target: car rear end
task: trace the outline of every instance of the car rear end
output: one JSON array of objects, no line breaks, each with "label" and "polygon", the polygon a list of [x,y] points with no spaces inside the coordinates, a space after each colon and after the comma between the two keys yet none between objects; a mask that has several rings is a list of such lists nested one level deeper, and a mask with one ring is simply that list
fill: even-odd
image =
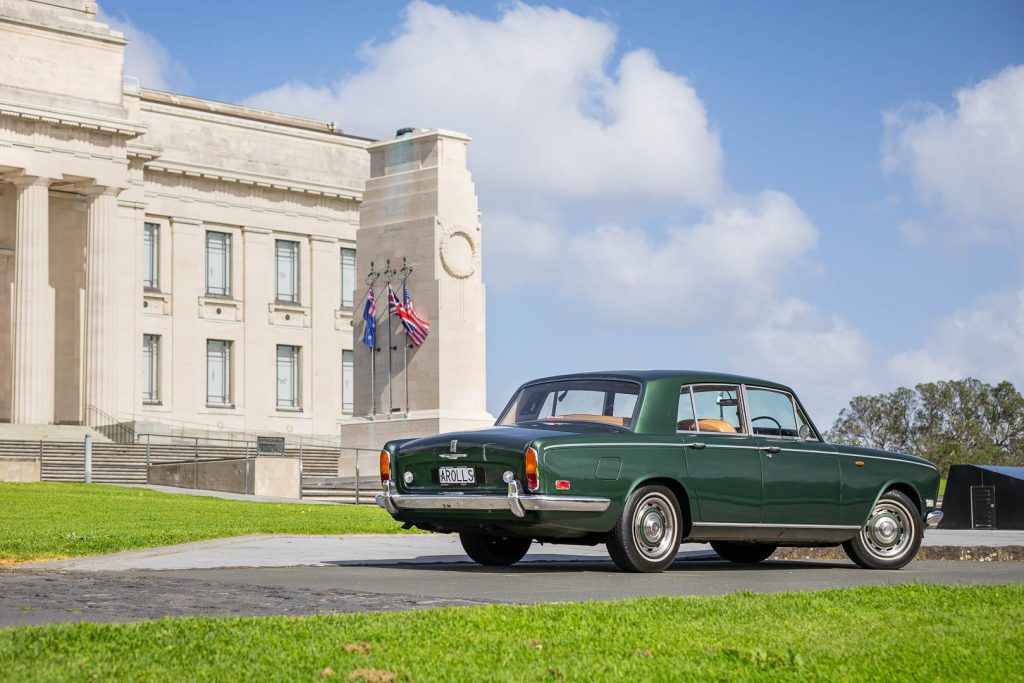
[{"label": "car rear end", "polygon": [[558,518],[569,513],[602,513],[609,505],[608,499],[565,495],[550,495],[542,486],[540,455],[532,443],[537,436],[551,436],[551,431],[500,427],[480,432],[467,432],[387,444],[380,454],[382,492],[377,495],[377,503],[400,521],[431,531],[456,531],[486,529],[500,529],[519,534],[535,534],[546,525],[560,526]]}]

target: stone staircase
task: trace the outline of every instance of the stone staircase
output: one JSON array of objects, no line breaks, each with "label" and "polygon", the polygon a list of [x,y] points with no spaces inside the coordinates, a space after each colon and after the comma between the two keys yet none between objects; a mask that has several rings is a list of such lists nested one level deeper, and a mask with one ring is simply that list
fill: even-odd
[{"label": "stone staircase", "polygon": [[[147,463],[157,464],[243,458],[256,456],[253,447],[219,446],[122,444],[94,440],[92,451],[92,482],[97,483],[124,484],[146,484],[148,471]],[[66,482],[83,482],[85,470],[84,438],[80,441],[48,441],[0,440],[0,456],[37,457],[41,459],[41,481]],[[285,457],[301,457],[303,465],[303,484],[309,478],[313,481],[338,477],[338,452],[334,450],[305,448],[286,448]],[[328,499],[332,496],[313,496]]]},{"label": "stone staircase", "polygon": [[88,426],[80,425],[44,425],[0,423],[0,441],[18,441],[73,442],[82,443],[86,435],[90,434],[95,442],[111,443],[110,439],[98,431]]},{"label": "stone staircase", "polygon": [[[349,449],[341,449],[341,453],[334,451],[329,455],[325,453],[321,454],[303,453],[302,498],[349,504],[374,504],[373,496],[379,489],[378,460],[378,451]],[[359,478],[357,487],[355,463],[357,455],[359,459]]]}]

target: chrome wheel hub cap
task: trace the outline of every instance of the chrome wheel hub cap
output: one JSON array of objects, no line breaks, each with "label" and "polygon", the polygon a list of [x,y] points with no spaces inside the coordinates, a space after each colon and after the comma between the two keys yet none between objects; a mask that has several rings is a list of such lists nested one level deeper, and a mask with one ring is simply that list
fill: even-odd
[{"label": "chrome wheel hub cap", "polygon": [[664,534],[665,528],[665,524],[660,512],[655,508],[651,507],[646,511],[643,517],[641,530],[644,541],[650,544],[656,544],[660,541]]},{"label": "chrome wheel hub cap", "polygon": [[872,521],[870,529],[873,540],[880,546],[885,547],[890,547],[895,544],[899,537],[900,531],[900,526],[899,521],[895,516],[887,512],[878,515]]},{"label": "chrome wheel hub cap", "polygon": [[901,556],[912,546],[917,528],[912,512],[899,503],[891,500],[883,500],[876,505],[868,521],[860,533],[861,542],[869,553],[880,559],[890,560]]},{"label": "chrome wheel hub cap", "polygon": [[662,559],[673,550],[677,532],[676,514],[671,503],[659,494],[651,494],[643,499],[638,505],[634,513],[632,522],[634,543],[637,550],[645,557],[651,560]]}]

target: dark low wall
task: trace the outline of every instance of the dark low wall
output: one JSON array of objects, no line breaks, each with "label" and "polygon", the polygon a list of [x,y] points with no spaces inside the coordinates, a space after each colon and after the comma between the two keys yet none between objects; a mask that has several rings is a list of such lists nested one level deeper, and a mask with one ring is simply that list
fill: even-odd
[{"label": "dark low wall", "polygon": [[238,459],[150,465],[148,484],[218,491],[245,494],[254,492],[254,469],[252,459]]}]

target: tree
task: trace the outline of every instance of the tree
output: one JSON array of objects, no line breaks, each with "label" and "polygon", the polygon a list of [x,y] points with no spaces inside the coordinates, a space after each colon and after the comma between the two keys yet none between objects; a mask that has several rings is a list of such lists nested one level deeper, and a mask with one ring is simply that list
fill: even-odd
[{"label": "tree", "polygon": [[912,453],[934,461],[945,474],[950,465],[963,463],[1024,465],[1024,398],[1011,382],[1005,381],[993,386],[972,378],[919,384],[913,390],[902,387],[888,394],[856,397],[843,409],[828,435],[831,440],[839,443]]}]

